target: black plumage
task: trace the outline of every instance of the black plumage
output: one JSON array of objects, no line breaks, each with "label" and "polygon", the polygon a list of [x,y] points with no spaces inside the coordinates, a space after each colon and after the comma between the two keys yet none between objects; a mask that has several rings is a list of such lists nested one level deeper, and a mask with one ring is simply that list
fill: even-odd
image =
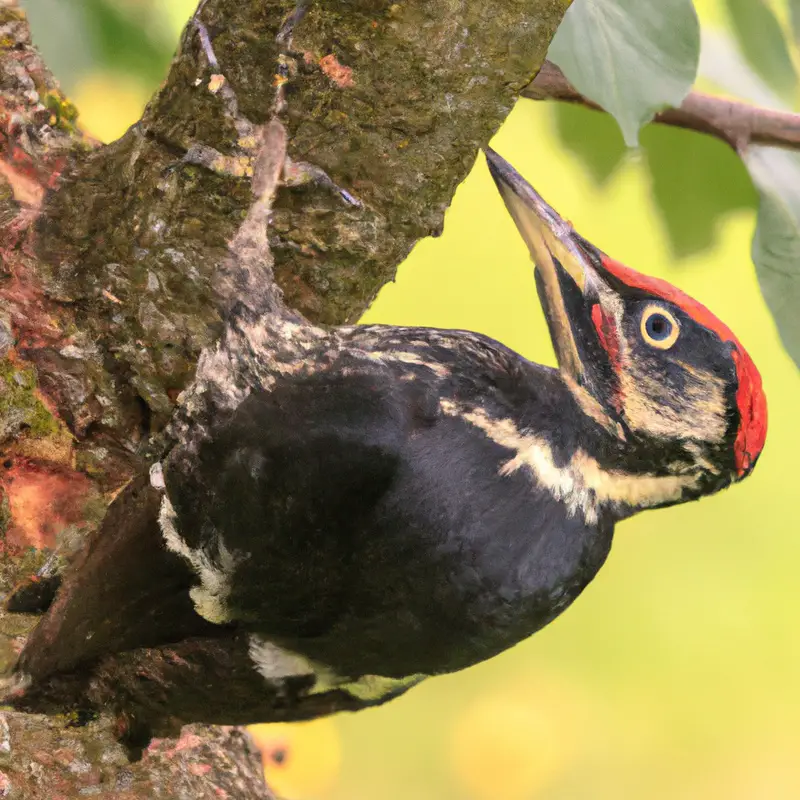
[{"label": "black plumage", "polygon": [[[487,410],[493,417],[523,419],[534,429],[563,431],[579,410],[554,371],[529,363],[494,342],[474,334],[373,327],[335,333],[336,354],[328,364],[329,337],[303,355],[307,368],[245,398],[230,419],[215,420],[191,458],[171,457],[165,470],[166,486],[185,541],[192,549],[212,547],[219,538],[233,554],[247,554],[234,569],[226,602],[235,618],[250,621],[250,629],[349,678],[369,674],[398,678],[415,673],[432,674],[459,669],[494,654],[534,632],[576,597],[602,564],[611,542],[611,516],[590,525],[566,515],[564,506],[547,493],[536,492],[523,472],[498,479],[508,450],[485,436],[477,436],[460,413],[446,414],[447,401]],[[558,458],[564,461],[581,436],[598,440],[608,435],[589,419],[583,431],[572,427],[570,441],[551,442]],[[414,356],[417,364],[395,359],[397,353]]]},{"label": "black plumage", "polygon": [[[220,342],[202,356],[194,383],[185,393],[168,432],[172,446],[151,477],[132,482],[111,506],[101,529],[72,568],[16,665],[12,701],[22,709],[111,706],[127,717],[130,738],[144,743],[152,732],[189,721],[242,723],[307,717],[389,700],[426,676],[459,670],[495,655],[539,630],[575,601],[608,556],[615,522],[641,509],[683,502],[721,488],[749,473],[763,443],[766,410],[757,374],[744,349],[695,309],[655,283],[626,287],[605,257],[578,236],[495,154],[489,153],[493,173],[537,263],[538,285],[561,367],[555,370],[532,363],[495,341],[472,332],[378,326],[321,329],[279,312],[259,313],[235,304]],[[675,357],[664,344],[673,321],[685,338]],[[681,427],[675,416],[695,413],[694,428]]]}]

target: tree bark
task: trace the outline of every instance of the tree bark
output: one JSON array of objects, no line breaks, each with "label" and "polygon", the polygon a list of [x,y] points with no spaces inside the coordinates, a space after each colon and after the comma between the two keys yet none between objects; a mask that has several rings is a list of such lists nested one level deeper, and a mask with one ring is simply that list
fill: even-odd
[{"label": "tree bark", "polygon": [[[191,381],[198,354],[219,335],[225,303],[217,276],[235,232],[254,207],[252,178],[259,152],[250,135],[277,118],[288,133],[289,164],[273,201],[266,230],[276,278],[287,305],[316,323],[354,322],[420,237],[439,234],[450,197],[540,65],[566,5],[558,0],[463,0],[310,2],[206,0],[183,35],[168,76],[140,119],[121,139],[105,147],[87,139],[76,127],[76,115],[30,42],[27,23],[15,0],[0,0],[0,483],[0,593],[36,570],[51,571],[96,528],[110,499],[130,478],[148,468],[179,393]],[[64,721],[7,713],[0,724],[0,795],[36,800],[91,794],[98,797],[267,798],[258,758],[241,730],[186,727],[179,742],[157,742],[138,764],[128,764],[112,735],[110,720],[67,728]],[[9,668],[36,618],[0,611],[0,669]]]}]

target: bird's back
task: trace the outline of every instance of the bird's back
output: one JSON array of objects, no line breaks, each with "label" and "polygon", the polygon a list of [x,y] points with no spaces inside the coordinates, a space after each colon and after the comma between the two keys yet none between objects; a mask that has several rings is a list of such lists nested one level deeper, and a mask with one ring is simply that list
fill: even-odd
[{"label": "bird's back", "polygon": [[[65,581],[56,601],[33,634],[17,668],[32,685],[17,706],[40,711],[80,701],[138,709],[148,738],[153,720],[175,718],[219,723],[301,718],[366,703],[361,677],[382,677],[367,702],[385,701],[408,685],[408,677],[450,672],[486,659],[529,636],[564,610],[596,574],[610,548],[613,521],[604,517],[588,519],[527,469],[512,468],[530,442],[540,441],[557,460],[573,446],[560,423],[574,411],[574,401],[556,371],[534,365],[484,336],[444,331],[372,327],[313,334],[299,345],[266,343],[281,358],[247,357],[247,348],[265,345],[244,337],[242,355],[228,341],[223,358],[206,364],[178,422],[193,430],[164,460],[162,490],[134,481],[113,504],[98,535]],[[284,678],[316,692],[289,703],[278,688]]]},{"label": "bird's back", "polygon": [[[335,357],[329,340],[302,355],[307,368],[247,397],[230,417],[208,432],[192,459],[178,457],[166,464],[166,485],[184,546],[217,558],[221,582],[198,594],[198,608],[217,621],[236,622],[345,676],[376,674],[390,677],[451,671],[486,658],[533,633],[569,604],[600,568],[610,545],[612,523],[587,523],[524,470],[503,472],[514,451],[452,408],[464,399],[497,421],[518,413],[524,396],[531,424],[555,425],[573,401],[565,388],[554,398],[560,380],[555,372],[531,364],[486,337],[423,329],[372,328],[339,333]],[[537,408],[537,397],[547,397],[547,408]]]}]

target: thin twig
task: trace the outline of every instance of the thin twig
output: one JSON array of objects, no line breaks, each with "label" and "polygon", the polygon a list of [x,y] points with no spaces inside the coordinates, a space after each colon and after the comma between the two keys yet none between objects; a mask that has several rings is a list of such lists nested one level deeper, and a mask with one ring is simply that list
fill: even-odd
[{"label": "thin twig", "polygon": [[[776,146],[791,149],[800,149],[800,114],[772,110],[714,96],[699,92],[691,92],[679,107],[666,109],[655,116],[654,122],[697,131],[719,138],[741,155],[751,144]],[[601,109],[598,105],[579,93],[569,82],[558,67],[547,60],[536,77],[522,92],[523,96],[537,100],[552,99],[579,104],[594,109]]]},{"label": "thin twig", "polygon": [[206,27],[200,20],[198,16],[194,16],[193,21],[196,28],[205,54],[210,66],[215,69],[219,69],[219,65]]}]

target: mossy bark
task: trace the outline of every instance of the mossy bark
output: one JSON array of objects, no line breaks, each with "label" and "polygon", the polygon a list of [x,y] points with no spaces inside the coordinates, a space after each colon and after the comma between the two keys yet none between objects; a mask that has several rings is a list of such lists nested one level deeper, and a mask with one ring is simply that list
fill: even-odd
[{"label": "mossy bark", "polygon": [[[288,152],[293,161],[313,164],[361,202],[351,206],[322,182],[278,190],[268,232],[277,280],[287,304],[316,323],[354,322],[419,238],[438,234],[451,196],[540,64],[567,4],[561,0],[420,0],[393,3],[374,0],[291,2],[284,0],[207,0],[199,13],[219,64],[212,63],[195,24],[187,26],[167,79],[137,123],[116,143],[100,147],[79,134],[73,109],[30,43],[27,24],[15,0],[0,0],[0,120],[7,135],[0,139],[0,484],[2,488],[0,592],[44,560],[56,543],[66,552],[94,527],[111,493],[147,464],[152,442],[172,414],[177,395],[192,377],[198,354],[218,336],[221,322],[213,277],[252,201],[248,148],[219,86],[234,89],[240,115],[259,125],[278,113],[289,134]],[[165,757],[153,752],[137,765],[123,765],[106,723],[65,730],[60,722],[9,715],[9,751],[0,735],[0,782],[9,781],[12,797],[53,797],[54,775],[65,798],[87,789],[102,797],[217,797],[216,787],[240,798],[267,796],[257,777],[256,756],[243,747],[240,734],[199,729],[188,734],[192,744]],[[35,620],[5,613],[0,620],[0,653],[7,664]],[[183,160],[198,145],[220,151],[227,170],[212,170]],[[285,22],[304,9],[288,43]]]}]

